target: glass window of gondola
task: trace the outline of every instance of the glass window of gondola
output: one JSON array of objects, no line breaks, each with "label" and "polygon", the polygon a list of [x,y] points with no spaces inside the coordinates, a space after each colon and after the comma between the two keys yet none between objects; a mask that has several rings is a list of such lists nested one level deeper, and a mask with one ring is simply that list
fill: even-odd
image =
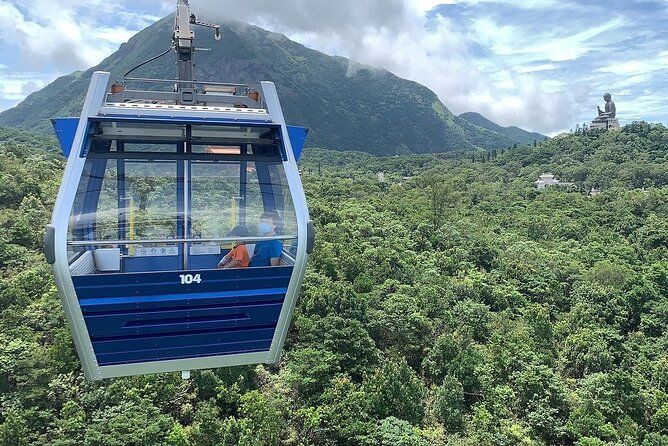
[{"label": "glass window of gondola", "polygon": [[[90,124],[89,143],[83,148],[87,159],[70,220],[68,244],[71,262],[90,250],[96,255],[96,264],[105,263],[109,269],[94,272],[130,272],[173,271],[216,268],[221,257],[227,253],[235,241],[229,234],[237,226],[245,226],[251,235],[246,242],[252,255],[255,244],[268,238],[281,241],[285,250],[280,264],[290,263],[297,237],[296,216],[283,166],[284,149],[280,140],[280,129],[270,126],[218,125],[128,121],[102,121]],[[280,216],[275,235],[269,236],[258,234],[259,217],[268,211]],[[74,275],[89,274],[93,271],[73,271]]]}]

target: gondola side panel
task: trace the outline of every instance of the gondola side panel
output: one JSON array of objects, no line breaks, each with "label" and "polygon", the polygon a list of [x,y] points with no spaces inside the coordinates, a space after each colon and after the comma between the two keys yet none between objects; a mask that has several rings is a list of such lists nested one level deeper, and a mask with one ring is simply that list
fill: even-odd
[{"label": "gondola side panel", "polygon": [[285,120],[275,84],[271,82],[261,82],[263,96],[273,122],[281,126],[281,130],[286,159],[283,164],[297,218],[298,244],[293,273],[290,282],[267,360],[268,364],[278,362],[283,349],[305,273],[308,259],[307,247],[311,222],[308,207],[297,164],[296,155],[292,148],[289,130]]},{"label": "gondola side panel", "polygon": [[292,267],[286,266],[229,270],[192,270],[188,273],[201,276],[201,282],[179,287],[174,281],[179,272],[170,272],[94,275],[74,277],[80,303],[100,366],[126,365],[135,369],[139,363],[144,363],[221,356],[221,366],[225,356],[269,351],[292,272]]},{"label": "gondola side panel", "polygon": [[95,354],[78,301],[69,266],[67,243],[70,214],[73,206],[79,184],[81,180],[86,159],[82,155],[86,144],[89,119],[97,115],[97,111],[104,101],[110,77],[110,73],[102,72],[95,72],[92,77],[70,153],[54,208],[51,225],[53,229],[53,247],[54,259],[53,270],[56,283],[71,331],[73,335],[73,340],[86,377],[94,380],[101,379],[99,366],[96,359]]}]

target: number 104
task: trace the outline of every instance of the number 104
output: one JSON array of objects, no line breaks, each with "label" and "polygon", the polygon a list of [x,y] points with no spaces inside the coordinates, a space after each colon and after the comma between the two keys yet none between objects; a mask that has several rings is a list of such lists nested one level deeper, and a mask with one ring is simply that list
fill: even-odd
[{"label": "number 104", "polygon": [[194,275],[188,274],[186,275],[180,275],[181,284],[184,285],[188,285],[194,283],[200,284],[202,282],[201,275],[199,274]]}]

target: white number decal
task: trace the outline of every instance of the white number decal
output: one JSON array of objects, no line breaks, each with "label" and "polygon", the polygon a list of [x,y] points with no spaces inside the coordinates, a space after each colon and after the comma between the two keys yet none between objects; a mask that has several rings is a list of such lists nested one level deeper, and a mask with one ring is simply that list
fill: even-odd
[{"label": "white number decal", "polygon": [[181,283],[183,285],[188,285],[194,283],[201,284],[202,280],[200,274],[193,275],[187,274],[189,275],[180,275]]}]

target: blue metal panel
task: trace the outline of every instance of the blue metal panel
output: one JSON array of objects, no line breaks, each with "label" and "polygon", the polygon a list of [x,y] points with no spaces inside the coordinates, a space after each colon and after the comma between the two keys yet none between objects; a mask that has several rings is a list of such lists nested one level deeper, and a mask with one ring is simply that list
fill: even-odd
[{"label": "blue metal panel", "polygon": [[189,305],[184,305],[182,309],[127,312],[115,312],[99,314],[86,315],[85,318],[90,335],[93,340],[109,337],[116,339],[125,338],[131,339],[141,337],[148,334],[169,334],[205,330],[214,330],[226,328],[253,327],[260,325],[276,325],[282,304],[282,300],[278,302],[272,302],[258,305],[228,306],[212,306],[201,308],[193,308]]},{"label": "blue metal panel", "polygon": [[52,120],[52,124],[56,133],[63,155],[67,158],[70,154],[78,126],[80,118],[58,118]]},{"label": "blue metal panel", "polygon": [[292,267],[271,267],[221,270],[186,271],[193,275],[200,274],[202,282],[181,286],[180,272],[130,273],[73,277],[80,305],[99,365],[107,365],[180,359],[263,351],[269,351],[292,273]]},{"label": "blue metal panel", "polygon": [[[182,337],[165,337],[145,339],[143,343],[134,342],[130,348],[128,341],[111,341],[95,343],[94,346],[99,364],[104,366],[152,361],[183,359],[212,356],[234,354],[269,351],[275,327],[271,328],[222,333],[206,333]],[[106,351],[110,347],[110,352]]]},{"label": "blue metal panel", "polygon": [[307,128],[295,126],[287,126],[289,136],[292,147],[293,152],[297,161],[299,161],[301,155],[308,135],[309,130]]},{"label": "blue metal panel", "polygon": [[224,252],[219,255],[191,255],[189,258],[189,268],[194,269],[213,269],[217,268],[219,262],[223,257],[226,253]]},{"label": "blue metal panel", "polygon": [[[79,299],[112,297],[169,295],[186,292],[217,292],[251,290],[261,290],[269,288],[287,287],[289,277],[282,279],[268,276],[255,278],[251,277],[246,277],[228,281],[214,282],[214,287],[207,287],[203,289],[195,289],[179,284],[179,273],[171,273],[176,274],[177,282],[171,277],[164,280],[154,281],[145,276],[155,275],[159,276],[163,273],[141,273],[145,277],[128,278],[127,282],[116,284],[110,283],[106,285],[102,282],[98,285],[86,287],[77,285],[78,280],[74,281]],[[202,274],[202,280],[206,280],[207,275]],[[112,275],[100,275],[101,279]],[[135,274],[127,274],[131,276]]]},{"label": "blue metal panel", "polygon": [[261,290],[249,290],[191,294],[186,293],[180,294],[148,296],[108,297],[95,299],[80,299],[81,310],[84,315],[100,314],[106,312],[140,312],[158,310],[169,311],[183,307],[185,301],[192,308],[214,307],[219,308],[240,305],[250,306],[270,302],[281,301],[286,292],[287,288],[270,288]]},{"label": "blue metal panel", "polygon": [[179,270],[181,266],[180,256],[175,256],[138,257],[131,257],[123,259],[124,271],[128,273],[155,272]]},{"label": "blue metal panel", "polygon": [[[82,276],[76,276],[72,277],[76,290],[79,299],[110,297],[168,295],[184,293],[199,293],[247,290],[263,290],[269,288],[287,287],[292,273],[292,267],[267,267],[265,268],[251,268],[220,270],[195,270],[183,272],[175,271],[169,272],[113,274]],[[180,275],[186,273],[194,275],[201,274],[202,284],[180,285]]]}]

